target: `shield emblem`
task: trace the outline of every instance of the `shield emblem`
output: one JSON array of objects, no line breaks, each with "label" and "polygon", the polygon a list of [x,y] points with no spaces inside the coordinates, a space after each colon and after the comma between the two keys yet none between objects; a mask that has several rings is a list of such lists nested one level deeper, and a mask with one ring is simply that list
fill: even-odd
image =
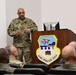
[{"label": "shield emblem", "polygon": [[48,65],[55,61],[57,58],[58,60],[58,58],[60,54],[60,50],[57,46],[57,39],[55,35],[42,35],[44,36],[40,36],[38,39],[39,48],[36,50],[36,55],[38,59]]}]

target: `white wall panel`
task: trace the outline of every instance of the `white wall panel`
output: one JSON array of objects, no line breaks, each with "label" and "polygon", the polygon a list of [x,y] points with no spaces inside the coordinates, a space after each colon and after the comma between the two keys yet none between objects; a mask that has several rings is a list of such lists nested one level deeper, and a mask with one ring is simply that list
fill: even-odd
[{"label": "white wall panel", "polygon": [[6,11],[5,4],[5,0],[0,0],[0,48],[3,47],[5,47],[7,45],[6,32]]},{"label": "white wall panel", "polygon": [[76,0],[41,0],[42,16],[42,23],[45,22],[52,22],[57,21],[55,22],[59,21],[60,23],[60,27],[64,29],[66,28],[70,29],[76,33]]}]

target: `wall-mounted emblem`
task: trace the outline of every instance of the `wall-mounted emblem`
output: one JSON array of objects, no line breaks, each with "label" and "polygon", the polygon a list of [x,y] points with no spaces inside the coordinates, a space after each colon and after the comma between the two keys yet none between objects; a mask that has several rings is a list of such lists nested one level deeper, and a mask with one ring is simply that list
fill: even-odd
[{"label": "wall-mounted emblem", "polygon": [[38,40],[39,47],[36,51],[36,54],[39,60],[43,62],[48,65],[55,61],[57,58],[58,60],[58,58],[60,54],[60,50],[57,46],[57,39],[55,35],[43,35],[39,37]]}]

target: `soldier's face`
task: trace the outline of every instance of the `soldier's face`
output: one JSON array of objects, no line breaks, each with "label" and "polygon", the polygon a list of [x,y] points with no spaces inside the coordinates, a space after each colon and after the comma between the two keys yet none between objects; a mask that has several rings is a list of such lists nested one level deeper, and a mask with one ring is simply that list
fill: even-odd
[{"label": "soldier's face", "polygon": [[16,58],[18,55],[18,53],[17,48],[14,48],[13,53],[13,54]]},{"label": "soldier's face", "polygon": [[22,9],[21,8],[18,12],[18,15],[21,20],[23,20],[25,17],[25,11]]}]

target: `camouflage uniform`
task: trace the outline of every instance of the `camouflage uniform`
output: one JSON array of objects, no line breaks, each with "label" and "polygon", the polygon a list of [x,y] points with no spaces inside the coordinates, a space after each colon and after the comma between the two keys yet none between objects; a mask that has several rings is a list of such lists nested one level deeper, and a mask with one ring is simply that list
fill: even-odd
[{"label": "camouflage uniform", "polygon": [[[37,25],[30,19],[25,17],[25,18],[26,19],[22,20],[19,18],[17,18],[13,20],[12,21],[9,26],[7,32],[8,32],[8,36],[9,34],[12,38],[13,36],[13,42],[14,46],[18,49],[19,55],[18,57],[21,61],[23,57],[22,56],[24,55],[26,63],[31,63],[31,59],[32,61],[31,57],[31,53],[30,46],[31,48],[30,34],[32,31],[37,31],[38,29]],[[17,37],[16,34],[15,36],[17,29],[20,33],[20,36]],[[24,33],[23,30],[26,29],[30,32],[27,33]]]},{"label": "camouflage uniform", "polygon": [[72,70],[76,70],[76,64],[75,63],[73,64],[62,64],[62,65],[55,68],[55,69],[59,70],[63,70],[67,69]]},{"label": "camouflage uniform", "polygon": [[[13,73],[16,68],[11,67],[9,64],[5,63],[0,63],[0,69],[2,69],[10,73]],[[0,75],[1,75],[1,74],[0,73]]]},{"label": "camouflage uniform", "polygon": [[15,58],[10,58],[9,60],[9,64],[15,64],[22,68],[23,68],[24,64],[24,63],[20,61]]}]

